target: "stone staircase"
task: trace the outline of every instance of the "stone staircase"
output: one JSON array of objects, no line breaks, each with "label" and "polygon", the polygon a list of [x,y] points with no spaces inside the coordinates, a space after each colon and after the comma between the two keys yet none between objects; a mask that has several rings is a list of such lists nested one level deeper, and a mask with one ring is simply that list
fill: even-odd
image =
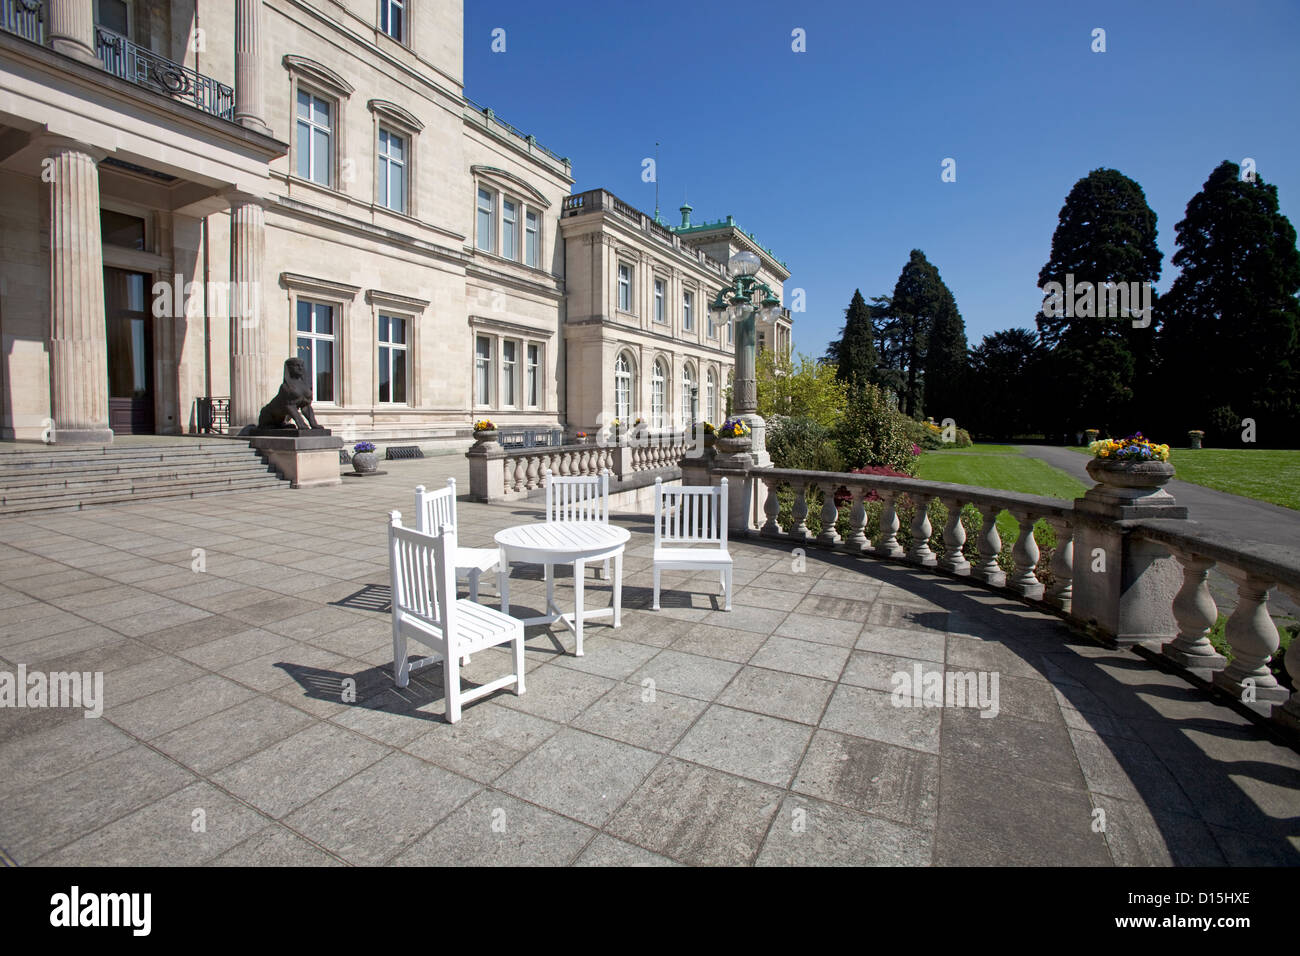
[{"label": "stone staircase", "polygon": [[0,517],[54,510],[79,510],[93,505],[127,503],[163,498],[193,497],[241,491],[288,489],[289,485],[254,451],[242,442],[218,439],[160,439],[155,442],[134,441],[104,446],[47,447],[0,444]]}]

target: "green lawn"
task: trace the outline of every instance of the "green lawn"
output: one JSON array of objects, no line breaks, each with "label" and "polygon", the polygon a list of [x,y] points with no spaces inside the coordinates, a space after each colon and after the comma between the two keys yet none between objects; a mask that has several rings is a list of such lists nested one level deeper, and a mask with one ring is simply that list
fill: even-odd
[{"label": "green lawn", "polygon": [[1042,495],[1072,500],[1085,492],[1087,487],[1071,476],[1039,459],[1024,457],[1017,446],[995,445],[975,445],[970,448],[924,451],[918,462],[917,475],[921,479],[979,486],[1021,493]]},{"label": "green lawn", "polygon": [[[1300,450],[1242,449],[1198,449],[1173,448],[1171,452],[1171,463],[1175,468],[1176,478],[1218,490],[1272,503],[1300,511]],[[1086,455],[1086,448],[1071,449]]]}]

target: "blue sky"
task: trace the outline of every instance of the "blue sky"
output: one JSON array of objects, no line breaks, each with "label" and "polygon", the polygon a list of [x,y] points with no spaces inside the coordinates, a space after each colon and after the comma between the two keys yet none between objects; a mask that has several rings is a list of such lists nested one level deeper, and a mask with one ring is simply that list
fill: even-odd
[{"label": "blue sky", "polygon": [[[795,348],[819,356],[839,329],[852,291],[889,295],[912,247],[922,249],[955,294],[972,345],[994,330],[1032,325],[1043,295],[1035,286],[1065,197],[1074,182],[1096,167],[1115,167],[1141,184],[1156,215],[1165,267],[1156,289],[1166,291],[1173,278],[1174,229],[1189,200],[1220,161],[1253,158],[1263,179],[1278,186],[1282,212],[1300,226],[1300,2],[1246,2],[896,3],[684,2],[470,2],[465,6],[465,93],[573,162],[576,191],[601,186],[648,212],[654,208],[654,185],[641,181],[642,161],[659,147],[660,204],[665,221],[677,223],[684,193],[698,222],[730,215],[789,264],[786,302],[795,288],[805,289],[807,311],[795,316]],[[940,181],[943,159],[956,159],[956,182]],[[1093,29],[1105,29],[1106,53],[1091,52]],[[493,29],[505,29],[506,52],[491,52]],[[792,52],[794,29],[805,30],[807,52]]]}]

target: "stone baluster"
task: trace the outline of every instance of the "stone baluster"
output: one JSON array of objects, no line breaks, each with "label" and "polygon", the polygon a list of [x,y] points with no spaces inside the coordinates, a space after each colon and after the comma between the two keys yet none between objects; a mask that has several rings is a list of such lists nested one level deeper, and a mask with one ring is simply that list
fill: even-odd
[{"label": "stone baluster", "polygon": [[1226,622],[1224,635],[1233,653],[1233,658],[1224,669],[1214,674],[1213,684],[1245,702],[1284,703],[1289,695],[1286,689],[1278,684],[1269,667],[1269,662],[1279,645],[1279,634],[1267,610],[1267,593],[1272,583],[1247,572],[1224,565],[1223,569],[1237,585],[1238,604]]},{"label": "stone baluster", "polygon": [[526,473],[525,472],[526,479],[525,488],[529,491],[535,490],[538,487],[539,459],[535,456],[530,455],[527,460]]},{"label": "stone baluster", "polygon": [[996,505],[979,505],[982,522],[982,526],[977,540],[979,559],[972,571],[972,576],[988,584],[999,587],[1005,585],[1005,574],[1001,569],[997,560],[1002,545],[995,521],[1002,508]]},{"label": "stone baluster", "polygon": [[1037,577],[1036,569],[1040,553],[1034,534],[1035,517],[1030,511],[1018,510],[1011,513],[1019,524],[1019,532],[1012,552],[1014,568],[1010,586],[1027,600],[1041,600],[1044,593],[1044,587]]},{"label": "stone baluster", "polygon": [[527,466],[527,460],[523,457],[516,458],[514,477],[514,491],[519,492],[525,490]]},{"label": "stone baluster", "polygon": [[970,575],[970,566],[962,551],[966,540],[966,532],[961,520],[961,510],[964,503],[958,499],[946,498],[941,500],[949,513],[943,530],[944,553],[938,565],[945,570],[957,575]]},{"label": "stone baluster", "polygon": [[904,556],[905,551],[897,539],[897,533],[900,527],[900,523],[896,508],[896,494],[893,490],[880,492],[883,504],[879,520],[880,528],[880,537],[876,544],[875,551],[878,555],[895,558]]},{"label": "stone baluster", "polygon": [[1048,522],[1056,536],[1056,546],[1050,564],[1053,582],[1047,594],[1047,601],[1068,614],[1072,609],[1073,585],[1073,526],[1063,518],[1048,517]]},{"label": "stone baluster", "polygon": [[836,547],[842,540],[835,527],[838,517],[838,510],[835,503],[834,497],[837,485],[833,483],[821,483],[819,487],[823,495],[823,503],[820,513],[820,518],[822,529],[817,538],[817,543],[825,547]]},{"label": "stone baluster", "polygon": [[1182,568],[1183,582],[1173,602],[1172,609],[1178,628],[1178,637],[1162,646],[1162,654],[1184,667],[1207,672],[1223,670],[1227,659],[1217,652],[1207,637],[1217,620],[1218,610],[1208,584],[1209,571],[1216,565],[1214,561],[1195,554],[1182,552],[1171,548],[1171,552]]},{"label": "stone baluster", "polygon": [[782,533],[777,520],[780,506],[778,496],[779,480],[768,478],[763,479],[767,491],[764,503],[765,522],[760,530],[761,535],[767,537],[780,537]]},{"label": "stone baluster", "polygon": [[928,514],[928,507],[931,497],[922,493],[913,492],[911,496],[914,504],[914,510],[910,528],[912,539],[907,555],[908,560],[926,567],[935,567],[939,561],[928,544],[933,529]]},{"label": "stone baluster", "polygon": [[844,550],[850,553],[859,554],[869,550],[871,543],[865,534],[866,518],[865,499],[870,490],[862,486],[855,486],[850,489],[852,497],[850,512],[849,534],[844,543]]},{"label": "stone baluster", "polygon": [[794,493],[794,501],[792,511],[792,524],[790,536],[800,541],[806,541],[810,535],[806,522],[808,508],[806,494],[806,482],[797,479],[791,482],[791,488]]},{"label": "stone baluster", "polygon": [[[1300,639],[1293,639],[1284,658],[1285,669],[1292,679],[1292,686],[1298,689],[1283,703],[1273,707],[1272,718],[1293,730],[1300,730]],[[1300,587],[1287,589],[1288,594],[1295,603],[1300,604]]]},{"label": "stone baluster", "polygon": [[503,459],[503,467],[502,469],[503,481],[502,493],[508,494],[514,490],[514,459],[508,456]]}]

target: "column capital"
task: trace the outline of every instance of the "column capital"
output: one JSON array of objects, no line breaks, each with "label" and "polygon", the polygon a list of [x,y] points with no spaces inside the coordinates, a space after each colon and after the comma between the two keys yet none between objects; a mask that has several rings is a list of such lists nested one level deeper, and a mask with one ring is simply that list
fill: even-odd
[{"label": "column capital", "polygon": [[78,152],[89,156],[96,165],[109,155],[111,151],[65,135],[50,133],[45,133],[36,137],[33,141],[43,154],[48,157],[56,156],[69,151]]},{"label": "column capital", "polygon": [[223,198],[228,201],[232,210],[237,207],[252,205],[265,207],[268,197],[261,196],[238,188],[232,188],[222,193]]}]

